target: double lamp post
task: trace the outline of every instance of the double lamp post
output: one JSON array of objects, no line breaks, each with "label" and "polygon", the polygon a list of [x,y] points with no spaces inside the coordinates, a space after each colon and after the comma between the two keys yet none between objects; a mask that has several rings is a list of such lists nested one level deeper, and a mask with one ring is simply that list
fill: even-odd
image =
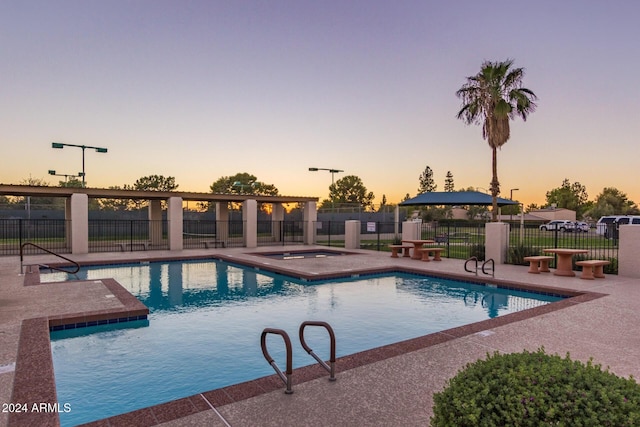
[{"label": "double lamp post", "polygon": [[[82,171],[77,175],[58,175],[61,176],[65,176],[65,180],[69,176],[82,176],[82,187],[84,188],[86,186],[85,175],[85,149],[89,148],[94,150],[99,153],[107,153],[107,148],[97,147],[91,146],[70,144],[64,143],[52,142],[52,148],[57,149],[62,149],[66,146],[67,147],[76,147],[82,149]],[[48,174],[56,175],[55,170],[50,170]]]}]

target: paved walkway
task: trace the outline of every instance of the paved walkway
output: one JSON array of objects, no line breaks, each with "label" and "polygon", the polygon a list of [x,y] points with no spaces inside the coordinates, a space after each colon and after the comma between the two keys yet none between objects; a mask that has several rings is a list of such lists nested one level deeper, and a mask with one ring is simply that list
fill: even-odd
[{"label": "paved walkway", "polygon": [[[563,308],[508,323],[487,323],[488,328],[469,333],[435,339],[433,344],[368,363],[361,361],[352,368],[339,369],[336,382],[328,382],[325,376],[296,384],[292,395],[285,395],[282,388],[264,393],[253,393],[253,397],[232,399],[231,403],[197,409],[194,397],[173,404],[176,414],[162,418],[161,411],[151,411],[154,422],[140,425],[187,426],[354,426],[427,425],[431,414],[433,392],[443,389],[447,380],[466,364],[497,350],[504,353],[545,348],[548,353],[570,354],[572,358],[586,361],[591,358],[620,376],[640,378],[640,335],[636,332],[640,321],[640,280],[607,275],[606,279],[590,281],[544,274],[527,274],[527,267],[498,265],[495,279],[518,283],[600,293],[607,295],[584,302],[565,304]],[[11,402],[22,319],[78,312],[78,303],[86,309],[112,309],[120,304],[115,298],[106,298],[109,289],[99,282],[83,282],[82,286],[67,284],[24,286],[25,277],[19,274],[18,257],[0,257],[0,403]],[[321,275],[338,272],[343,274],[367,268],[402,267],[440,273],[474,276],[464,272],[462,260],[447,260],[427,263],[404,258],[393,259],[386,253],[359,251],[361,255],[315,259],[278,261],[254,256],[245,248],[168,252],[148,252],[93,254],[71,257],[79,261],[118,260],[221,254],[240,261],[262,262],[306,274]],[[93,424],[106,426],[127,425],[124,417]],[[8,425],[7,413],[0,413],[0,425]],[[33,389],[40,387],[34,378]]]}]

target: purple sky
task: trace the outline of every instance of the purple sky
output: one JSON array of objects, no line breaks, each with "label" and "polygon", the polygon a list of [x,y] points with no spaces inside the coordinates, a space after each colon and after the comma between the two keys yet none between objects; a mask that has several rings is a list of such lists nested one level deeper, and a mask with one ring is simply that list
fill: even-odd
[{"label": "purple sky", "polygon": [[47,175],[49,168],[68,175],[81,171],[80,149],[51,150],[52,141],[109,148],[107,155],[86,151],[87,184],[96,187],[131,184],[141,176],[156,174],[175,177],[180,190],[206,192],[217,178],[247,171],[287,195],[327,197],[331,176],[325,172],[309,172],[308,167],[335,168],[359,177],[380,203],[383,193],[390,203],[417,192],[419,176],[427,165],[432,168],[440,191],[447,171],[452,171],[456,187],[489,187],[492,155],[479,126],[467,126],[455,116],[461,105],[454,92],[488,60],[513,59],[526,70],[525,85],[539,96],[538,109],[525,124],[519,119],[512,124],[511,139],[498,154],[498,171],[504,197],[515,187],[514,197],[526,203],[544,203],[546,191],[559,186],[564,178],[585,184],[591,200],[606,187],[616,187],[639,204],[640,66],[640,2],[634,1],[285,1],[25,1],[0,2],[0,39],[2,90],[0,109],[0,183],[17,183],[32,176],[56,184],[60,178]]}]

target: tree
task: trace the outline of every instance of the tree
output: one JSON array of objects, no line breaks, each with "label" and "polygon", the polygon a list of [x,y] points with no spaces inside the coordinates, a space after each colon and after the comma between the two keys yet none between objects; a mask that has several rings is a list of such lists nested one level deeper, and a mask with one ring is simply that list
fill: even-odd
[{"label": "tree", "polygon": [[71,178],[65,181],[59,181],[59,187],[76,188],[83,188],[83,184],[81,180],[80,180],[76,177],[71,177]]},{"label": "tree", "polygon": [[[135,209],[140,207],[140,202],[130,199],[121,199],[105,198],[97,199],[99,206],[99,210],[112,211],[119,211],[130,210]],[[126,184],[125,183],[124,187],[116,186],[109,186],[108,189],[119,190],[123,189],[126,190],[133,190],[133,187]]]},{"label": "tree", "polygon": [[133,186],[133,190],[146,191],[174,191],[180,186],[175,183],[175,178],[170,176],[171,177],[165,177],[161,175],[150,175],[148,176],[142,177],[137,180],[136,181]]},{"label": "tree", "polygon": [[246,173],[238,173],[232,176],[224,176],[215,181],[210,187],[212,193],[225,194],[242,194],[265,195],[270,195],[274,196],[279,194],[278,188],[271,184],[266,184],[257,180],[256,176]]},{"label": "tree", "polygon": [[437,187],[433,177],[433,173],[432,169],[427,165],[425,169],[422,173],[419,178],[419,182],[418,195],[426,192],[431,192],[436,191]]},{"label": "tree", "polygon": [[454,188],[454,180],[451,171],[448,171],[446,175],[444,189],[445,192],[451,192],[455,191]]},{"label": "tree", "polygon": [[568,209],[576,211],[576,216],[581,218],[588,206],[588,195],[586,189],[586,187],[578,182],[570,183],[568,179],[564,179],[561,186],[551,190],[546,193],[547,206],[555,205],[556,207]]},{"label": "tree", "polygon": [[349,175],[340,179],[330,186],[329,201],[332,204],[351,204],[360,206],[365,209],[373,207],[373,200],[375,197],[373,192],[368,192],[361,179],[354,175]]},{"label": "tree", "polygon": [[595,219],[607,215],[631,215],[640,214],[640,210],[634,202],[628,199],[626,194],[617,189],[612,187],[602,189],[604,190],[596,197],[594,205],[587,213],[591,218]]},{"label": "tree", "polygon": [[463,120],[467,124],[482,124],[482,135],[492,149],[492,180],[490,184],[492,197],[492,221],[497,221],[497,197],[500,192],[497,170],[497,150],[510,139],[510,121],[519,115],[525,122],[528,115],[535,111],[536,106],[534,102],[538,97],[529,89],[522,87],[522,81],[524,74],[524,68],[512,68],[514,60],[508,59],[502,62],[492,62],[486,61],[482,64],[480,72],[474,76],[467,77],[467,81],[455,94],[462,99],[462,107],[457,114],[457,118]]}]

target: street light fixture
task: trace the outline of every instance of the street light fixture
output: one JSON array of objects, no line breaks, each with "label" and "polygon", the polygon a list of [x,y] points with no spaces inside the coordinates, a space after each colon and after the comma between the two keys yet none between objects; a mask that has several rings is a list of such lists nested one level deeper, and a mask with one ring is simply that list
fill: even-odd
[{"label": "street light fixture", "polygon": [[82,185],[83,189],[86,185],[85,180],[85,149],[89,148],[94,150],[99,153],[106,153],[108,152],[107,148],[98,147],[81,145],[70,144],[64,143],[52,142],[52,148],[57,149],[63,149],[65,146],[72,147],[82,148],[82,172],[78,176],[82,175]]},{"label": "street light fixture", "polygon": [[514,189],[510,189],[510,200],[513,200],[513,192],[515,191],[519,191],[519,188],[512,188]]},{"label": "street light fixture", "polygon": [[311,171],[318,171],[322,170],[330,172],[332,176],[332,185],[335,183],[334,178],[334,174],[344,172],[344,170],[333,169],[329,168],[321,168],[309,167],[308,170]]},{"label": "street light fixture", "polygon": [[68,174],[57,174],[55,170],[48,170],[49,175],[58,176],[64,176],[65,178],[65,182],[67,182],[67,179],[70,177],[74,178],[83,176],[83,174],[84,173],[80,172],[76,175]]},{"label": "street light fixture", "polygon": [[[334,186],[335,182],[334,175],[335,177],[335,173],[340,173],[345,171],[331,168],[323,168],[309,167],[308,170],[313,172],[322,170],[327,171],[331,173],[332,179],[332,186]],[[332,212],[334,209],[334,202],[332,198]]]},{"label": "street light fixture", "polygon": [[241,188],[241,193],[243,193],[245,187],[254,188],[255,188],[256,184],[256,182],[255,181],[248,184],[244,184],[240,181],[235,181],[232,185],[232,186]]}]

